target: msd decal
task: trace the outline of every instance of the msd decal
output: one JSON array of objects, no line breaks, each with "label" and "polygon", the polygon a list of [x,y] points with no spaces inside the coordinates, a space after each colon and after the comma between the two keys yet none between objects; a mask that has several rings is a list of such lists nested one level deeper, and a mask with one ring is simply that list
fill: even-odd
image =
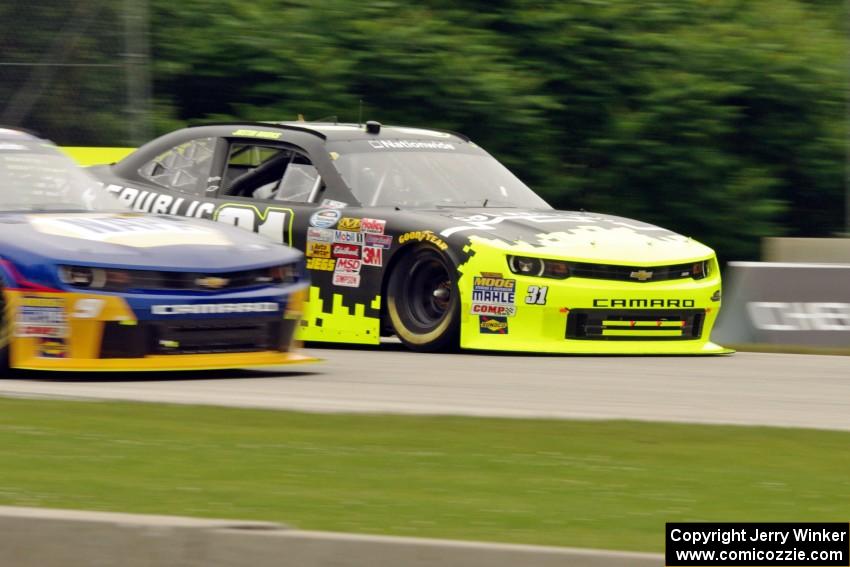
[{"label": "msd decal", "polygon": [[361,261],[357,259],[341,258],[336,260],[336,272],[360,273]]}]

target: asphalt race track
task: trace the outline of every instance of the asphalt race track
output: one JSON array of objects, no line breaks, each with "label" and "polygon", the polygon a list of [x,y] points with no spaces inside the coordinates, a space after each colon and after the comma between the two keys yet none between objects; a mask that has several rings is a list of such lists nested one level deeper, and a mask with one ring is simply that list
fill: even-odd
[{"label": "asphalt race track", "polygon": [[373,349],[307,349],[308,353],[326,360],[322,363],[287,367],[263,371],[243,370],[199,373],[86,375],[20,372],[7,379],[0,379],[0,395],[9,396],[111,399],[285,409],[324,412],[370,412],[552,418],[610,419],[615,418],[659,421],[754,424],[850,430],[850,357],[743,353],[716,357],[575,357],[462,354],[420,354],[409,352],[392,343]]}]

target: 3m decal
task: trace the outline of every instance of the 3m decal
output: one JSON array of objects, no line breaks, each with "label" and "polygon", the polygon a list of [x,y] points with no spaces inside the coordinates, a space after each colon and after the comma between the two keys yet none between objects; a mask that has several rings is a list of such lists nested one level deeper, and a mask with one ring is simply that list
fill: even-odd
[{"label": "3m decal", "polygon": [[358,259],[344,258],[340,258],[336,260],[336,266],[335,271],[340,272],[359,273],[361,266],[361,261]]},{"label": "3m decal", "polygon": [[332,282],[332,284],[336,286],[355,287],[360,287],[360,274],[344,272],[334,272]]},{"label": "3m decal", "polygon": [[361,250],[360,246],[342,243],[334,243],[332,246],[332,256],[336,258],[344,258],[361,259]]},{"label": "3m decal", "polygon": [[334,242],[347,243],[354,244],[358,244],[358,245],[363,243],[363,234],[359,232],[346,231],[340,230],[336,230],[334,234]]},{"label": "3m decal", "polygon": [[488,315],[502,317],[513,317],[516,313],[516,307],[512,305],[494,304],[472,304],[471,310],[471,314],[476,315]]},{"label": "3m decal", "polygon": [[508,334],[508,321],[506,317],[501,317],[481,315],[479,318],[479,325],[480,333],[485,334]]},{"label": "3m decal", "polygon": [[361,231],[361,219],[348,217],[342,217],[337,226],[337,230],[352,231]]},{"label": "3m decal", "polygon": [[412,241],[425,241],[436,245],[441,250],[445,250],[449,247],[445,242],[433,233],[433,232],[429,230],[427,231],[416,231],[403,234],[399,237],[399,244],[403,244]]},{"label": "3m decal", "polygon": [[361,221],[361,231],[365,233],[376,234],[383,234],[385,230],[386,220],[377,219],[363,218]]},{"label": "3m decal", "polygon": [[329,271],[333,271],[335,267],[335,259],[315,258],[307,258],[306,264],[307,270]]},{"label": "3m decal", "polygon": [[320,209],[311,215],[309,223],[311,226],[319,228],[327,228],[336,224],[340,218],[341,215],[339,210],[335,209]]},{"label": "3m decal", "polygon": [[306,255],[307,257],[326,258],[331,258],[331,244],[324,242],[317,242],[307,240]]},{"label": "3m decal", "polygon": [[532,305],[545,305],[547,300],[548,286],[542,286],[530,285],[527,290],[527,294],[525,298],[525,303]]},{"label": "3m decal", "polygon": [[293,209],[274,207],[269,207],[262,211],[253,205],[245,204],[232,204],[228,203],[220,206],[216,209],[213,215],[214,220],[256,232],[277,242],[289,245],[292,243],[292,224],[294,217]]},{"label": "3m decal", "polygon": [[322,228],[309,227],[307,230],[307,239],[310,240],[320,242],[325,242],[329,243],[333,242],[334,230],[330,229]]},{"label": "3m decal", "polygon": [[384,249],[389,249],[391,246],[393,238],[391,235],[381,235],[369,233],[364,233],[364,245],[367,246],[378,247]]},{"label": "3m decal", "polygon": [[362,260],[364,265],[375,266],[382,266],[383,262],[382,257],[383,248],[364,246],[362,252]]}]

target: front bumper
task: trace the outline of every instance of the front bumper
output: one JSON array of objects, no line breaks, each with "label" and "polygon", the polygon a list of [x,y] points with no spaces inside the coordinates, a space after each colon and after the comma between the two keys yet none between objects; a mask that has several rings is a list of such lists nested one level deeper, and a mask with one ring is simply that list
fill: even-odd
[{"label": "front bumper", "polygon": [[111,294],[3,290],[6,307],[4,320],[9,327],[9,363],[12,368],[39,370],[77,371],[121,371],[198,370],[281,365],[314,361],[309,357],[291,352],[294,333],[301,316],[307,284],[299,288],[269,296],[225,295],[223,299],[181,296],[177,300],[182,304],[241,301],[247,304],[265,299],[263,306],[280,306],[274,313],[239,313],[211,316],[176,316],[164,318],[153,317],[148,305],[170,300],[133,297]]},{"label": "front bumper", "polygon": [[[458,283],[461,294],[461,348],[470,349],[547,353],[653,355],[725,354],[733,352],[709,341],[720,307],[719,294],[722,285],[715,261],[711,276],[700,280],[686,279],[643,283],[580,278],[575,277],[562,280],[523,276],[510,273],[501,263],[498,270],[470,262],[464,269]],[[502,289],[514,288],[513,308],[499,310],[498,304],[483,309],[474,301],[475,277],[483,273],[499,275],[509,282]],[[489,309],[490,315],[480,312]]]}]

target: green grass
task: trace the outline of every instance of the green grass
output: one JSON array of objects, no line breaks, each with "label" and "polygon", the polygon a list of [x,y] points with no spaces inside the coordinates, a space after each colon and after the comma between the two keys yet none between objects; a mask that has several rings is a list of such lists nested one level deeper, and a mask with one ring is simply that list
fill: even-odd
[{"label": "green grass", "polygon": [[850,515],[850,433],[792,429],[661,424],[617,421],[599,422],[392,416],[325,415],[191,406],[0,399],[0,504],[280,521],[308,529],[656,551],[663,548],[663,526],[665,521],[845,521]]}]

